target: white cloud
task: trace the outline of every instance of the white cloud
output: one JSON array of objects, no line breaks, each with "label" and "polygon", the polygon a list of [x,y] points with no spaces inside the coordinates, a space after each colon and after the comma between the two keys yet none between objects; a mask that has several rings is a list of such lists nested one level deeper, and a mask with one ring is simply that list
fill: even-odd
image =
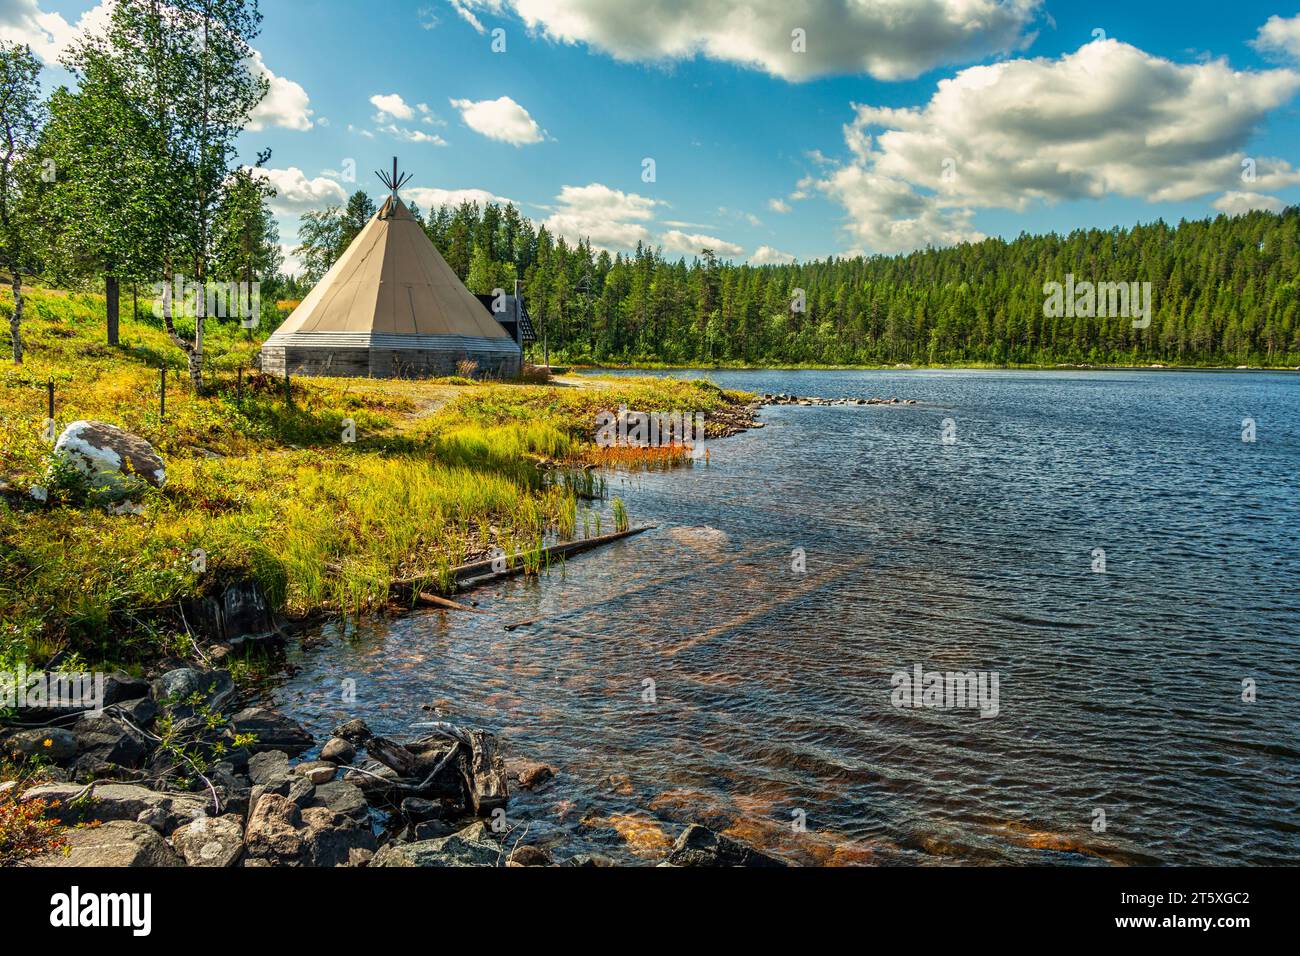
[{"label": "white cloud", "polygon": [[446,141],[440,136],[436,134],[430,134],[423,131],[401,127],[391,123],[380,127],[380,130],[401,140],[414,143],[426,143],[438,146],[447,146]]},{"label": "white cloud", "polygon": [[[473,10],[500,14],[509,6],[530,29],[558,42],[587,45],[623,61],[655,61],[689,59],[697,55],[758,70],[794,81],[831,74],[868,74],[880,80],[911,78],[939,65],[970,62],[1025,47],[1036,35],[1029,29],[1042,0],[728,0],[713,0],[709,3],[685,3],[680,0],[641,0],[633,5],[613,0],[450,0],[457,12],[481,33],[485,30]],[[804,30],[804,51],[796,51],[795,29]]]},{"label": "white cloud", "polygon": [[1300,15],[1287,19],[1274,15],[1261,27],[1251,45],[1261,53],[1300,60]]},{"label": "white cloud", "polygon": [[761,245],[749,259],[750,263],[754,265],[781,264],[790,264],[796,261],[796,257],[767,245]]},{"label": "white cloud", "polygon": [[1230,216],[1238,216],[1254,210],[1262,210],[1272,212],[1279,212],[1287,206],[1286,202],[1277,197],[1246,191],[1230,191],[1213,200],[1212,207]]},{"label": "white cloud", "polygon": [[648,241],[649,233],[644,223],[653,218],[653,209],[660,201],[614,189],[599,183],[594,183],[581,187],[564,185],[557,199],[558,206],[544,224],[552,232],[574,242],[588,238],[593,245],[604,248],[623,249],[634,247],[638,241]]},{"label": "white cloud", "polygon": [[716,237],[700,234],[690,234],[674,229],[664,233],[661,238],[664,247],[667,251],[691,255],[699,255],[703,249],[708,248],[721,258],[741,257],[744,253],[743,247]]},{"label": "white cloud", "polygon": [[377,121],[381,121],[386,117],[403,120],[413,119],[414,111],[398,93],[391,94],[375,94],[370,97],[369,102],[378,110]]},{"label": "white cloud", "polygon": [[253,170],[254,174],[267,179],[276,190],[277,196],[270,201],[272,208],[283,213],[299,213],[311,209],[318,209],[330,204],[340,204],[346,201],[347,193],[343,186],[335,180],[324,176],[309,179],[300,168],[291,166],[286,169],[260,168]]},{"label": "white cloud", "polygon": [[[1300,73],[1291,70],[1235,71],[1222,60],[1180,65],[1113,40],[1092,42],[1058,59],[1022,59],[969,68],[939,82],[931,100],[920,107],[897,109],[855,105],[855,117],[843,130],[852,159],[823,173],[815,186],[846,208],[854,238],[872,251],[890,252],[979,238],[970,221],[974,208],[991,207],[1024,210],[1032,204],[1119,195],[1155,201],[1188,201],[1241,183],[1246,143],[1270,111],[1288,102],[1300,87]],[[1253,158],[1254,188],[1267,191],[1300,181],[1300,172],[1279,159]]]},{"label": "white cloud", "polygon": [[487,31],[482,23],[472,11],[471,7],[483,8],[495,13],[500,13],[501,0],[448,0],[450,5],[460,17],[472,26],[481,35]]},{"label": "white cloud", "polygon": [[267,95],[250,114],[249,130],[259,131],[269,125],[300,131],[310,130],[313,126],[309,97],[305,89],[297,82],[276,75],[267,67],[259,51],[254,50],[252,56],[253,71],[267,78],[269,86]]},{"label": "white cloud", "polygon": [[788,203],[779,198],[773,198],[768,201],[768,208],[772,211],[781,214],[785,214],[790,212],[792,208]]},{"label": "white cloud", "polygon": [[462,118],[470,128],[489,138],[518,146],[540,142],[545,138],[545,133],[524,108],[508,96],[502,96],[494,100],[473,101],[466,99],[451,99],[450,104],[461,112]]},{"label": "white cloud", "polygon": [[417,204],[427,211],[442,205],[457,206],[467,201],[482,205],[493,203],[503,206],[512,201],[486,190],[474,188],[460,189],[446,189],[426,187],[409,187],[402,190],[403,197]]},{"label": "white cloud", "polygon": [[83,32],[99,33],[106,29],[111,11],[111,0],[104,0],[80,16],[75,25],[69,23],[61,14],[43,11],[36,0],[0,0],[0,39],[29,45],[34,54],[46,64],[56,64],[71,43]]}]

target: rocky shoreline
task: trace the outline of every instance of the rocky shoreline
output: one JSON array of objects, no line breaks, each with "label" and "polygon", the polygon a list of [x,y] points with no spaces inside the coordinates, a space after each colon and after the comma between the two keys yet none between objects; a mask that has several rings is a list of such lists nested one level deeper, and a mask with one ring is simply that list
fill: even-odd
[{"label": "rocky shoreline", "polygon": [[862,406],[885,405],[918,405],[917,400],[907,399],[874,397],[866,398],[827,398],[780,393],[776,394],[763,394],[761,404],[775,406],[785,405],[804,406]]},{"label": "rocky shoreline", "polygon": [[[527,843],[528,823],[508,814],[510,790],[546,787],[555,772],[543,763],[503,760],[494,734],[441,721],[418,725],[423,735],[399,741],[373,733],[361,719],[346,720],[320,745],[299,724],[271,709],[248,705],[225,717],[224,708],[236,704],[236,688],[229,671],[176,668],[151,681],[115,674],[106,679],[101,712],[77,707],[25,713],[41,725],[0,728],[0,751],[41,767],[35,778],[0,783],[0,810],[6,803],[59,823],[44,848],[12,863],[42,867],[290,867],[597,866],[617,864],[602,856]],[[696,823],[686,827],[659,866],[785,866],[782,862]]]}]

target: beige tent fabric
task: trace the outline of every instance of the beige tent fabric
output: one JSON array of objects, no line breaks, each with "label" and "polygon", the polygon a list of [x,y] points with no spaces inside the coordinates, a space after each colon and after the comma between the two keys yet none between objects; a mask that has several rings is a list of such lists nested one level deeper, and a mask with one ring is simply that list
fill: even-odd
[{"label": "beige tent fabric", "polygon": [[389,217],[390,197],[356,237],[346,251],[274,334],[272,339],[295,333],[355,332],[389,334],[448,335],[511,340],[508,332],[498,323],[455,274],[399,198],[394,215]]}]

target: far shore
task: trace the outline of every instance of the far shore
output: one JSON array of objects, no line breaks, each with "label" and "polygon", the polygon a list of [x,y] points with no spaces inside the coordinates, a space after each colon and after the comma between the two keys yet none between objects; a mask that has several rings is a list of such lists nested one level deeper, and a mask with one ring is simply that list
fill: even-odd
[{"label": "far shore", "polygon": [[979,363],[959,364],[831,365],[808,364],[767,365],[722,364],[708,365],[692,364],[638,363],[593,365],[574,363],[567,366],[572,372],[586,373],[652,371],[714,372],[841,371],[1147,371],[1194,372],[1300,372],[1300,367],[1278,366],[1177,365],[1156,363],[1147,365],[1033,364],[999,364]]}]

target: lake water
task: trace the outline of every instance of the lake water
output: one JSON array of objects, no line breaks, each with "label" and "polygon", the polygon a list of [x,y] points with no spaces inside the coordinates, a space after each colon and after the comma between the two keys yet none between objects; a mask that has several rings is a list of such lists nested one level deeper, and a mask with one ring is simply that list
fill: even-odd
[{"label": "lake water", "polygon": [[[554,764],[559,777],[542,791],[512,795],[510,815],[534,840],[652,862],[687,821],[700,820],[798,863],[1035,863],[1300,864],[1300,488],[1300,375],[1278,373],[902,371],[898,372],[696,372],[727,386],[762,392],[917,399],[917,406],[765,407],[762,428],[709,444],[709,461],[671,472],[612,477],[635,523],[656,523],[657,530],[573,560],[540,580],[512,580],[473,593],[486,615],[428,611],[358,627],[327,627],[324,646],[296,655],[300,671],[271,693],[276,703],[323,735],[343,716],[364,716],[377,731],[401,734],[439,708],[451,719],[500,732],[512,754]],[[969,708],[895,707],[893,675],[916,668],[997,677],[996,717]],[[357,703],[340,702],[339,679],[356,680]],[[1256,441],[1242,441],[1244,418],[1255,421]],[[541,617],[542,621],[507,632],[503,625]]]}]

